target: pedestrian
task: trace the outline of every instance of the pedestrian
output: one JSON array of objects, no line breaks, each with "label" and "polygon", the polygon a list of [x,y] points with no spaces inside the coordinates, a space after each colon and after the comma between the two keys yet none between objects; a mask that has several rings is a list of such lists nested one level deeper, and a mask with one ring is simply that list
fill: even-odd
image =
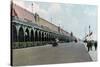
[{"label": "pedestrian", "polygon": [[87,45],[88,51],[92,50],[92,42],[91,41],[87,41]]},{"label": "pedestrian", "polygon": [[77,39],[73,40],[76,42],[74,43],[77,43]]},{"label": "pedestrian", "polygon": [[90,49],[90,45],[88,41],[87,40],[87,44],[88,52]]},{"label": "pedestrian", "polygon": [[92,52],[92,48],[93,44],[90,40],[90,48]]},{"label": "pedestrian", "polygon": [[97,42],[94,43],[95,50],[97,50]]}]

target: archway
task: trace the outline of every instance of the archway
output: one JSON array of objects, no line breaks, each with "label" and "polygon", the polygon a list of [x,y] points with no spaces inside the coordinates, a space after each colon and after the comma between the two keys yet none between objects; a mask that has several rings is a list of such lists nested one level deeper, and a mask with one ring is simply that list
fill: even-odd
[{"label": "archway", "polygon": [[45,41],[47,41],[47,33],[45,33]]},{"label": "archway", "polygon": [[29,33],[28,27],[25,31],[25,41],[29,41],[30,40]]},{"label": "archway", "polygon": [[19,42],[23,42],[24,40],[24,31],[22,27],[20,27],[19,32]]},{"label": "archway", "polygon": [[47,32],[47,41],[49,41],[49,34]]},{"label": "archway", "polygon": [[38,36],[40,42],[41,40],[41,31],[39,31],[39,38]]},{"label": "archway", "polygon": [[52,40],[51,37],[51,32],[49,35],[49,40],[51,41]]},{"label": "archway", "polygon": [[32,28],[31,33],[31,38],[30,36],[32,42],[33,40],[34,42],[34,32]]},{"label": "archway", "polygon": [[36,29],[35,34],[35,41],[38,41],[38,33]]},{"label": "archway", "polygon": [[12,32],[11,30],[12,34],[11,37],[12,35],[12,42],[16,42],[17,40],[17,30],[15,26],[16,25],[12,25]]},{"label": "archway", "polygon": [[44,32],[42,32],[42,41],[44,41]]},{"label": "archway", "polygon": [[44,41],[46,41],[46,32],[44,32]]},{"label": "archway", "polygon": [[50,41],[50,32],[48,35],[48,41]]}]

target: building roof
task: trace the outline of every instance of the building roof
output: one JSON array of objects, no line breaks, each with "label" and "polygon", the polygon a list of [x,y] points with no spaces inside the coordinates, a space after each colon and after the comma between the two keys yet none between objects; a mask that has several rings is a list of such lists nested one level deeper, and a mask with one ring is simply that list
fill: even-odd
[{"label": "building roof", "polygon": [[16,16],[20,18],[26,19],[32,21],[34,21],[34,14],[23,8],[13,3],[12,4],[12,14],[10,15],[15,16]]}]

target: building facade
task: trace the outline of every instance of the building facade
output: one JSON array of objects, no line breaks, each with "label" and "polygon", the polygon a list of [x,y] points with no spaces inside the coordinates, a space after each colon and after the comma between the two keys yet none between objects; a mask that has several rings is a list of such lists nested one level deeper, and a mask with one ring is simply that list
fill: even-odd
[{"label": "building facade", "polygon": [[73,39],[68,32],[65,31],[58,26],[55,25],[44,19],[40,17],[39,16],[37,13],[34,14],[23,8],[17,5],[18,4],[11,3],[11,36],[12,46],[11,44],[12,48],[11,46],[12,49],[23,48],[37,46],[39,46],[53,43],[53,42],[57,37],[59,40],[59,42],[64,42],[71,41]]}]

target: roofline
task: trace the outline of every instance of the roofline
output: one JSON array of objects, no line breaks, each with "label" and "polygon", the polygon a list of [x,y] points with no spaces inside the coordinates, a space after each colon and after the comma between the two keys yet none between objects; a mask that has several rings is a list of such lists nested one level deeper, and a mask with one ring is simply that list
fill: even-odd
[{"label": "roofline", "polygon": [[[17,6],[26,11],[34,16],[35,16],[35,14],[24,8],[17,4],[13,2],[12,1],[13,5],[12,6],[14,5]],[[14,7],[12,7],[12,8],[13,8]]]}]

